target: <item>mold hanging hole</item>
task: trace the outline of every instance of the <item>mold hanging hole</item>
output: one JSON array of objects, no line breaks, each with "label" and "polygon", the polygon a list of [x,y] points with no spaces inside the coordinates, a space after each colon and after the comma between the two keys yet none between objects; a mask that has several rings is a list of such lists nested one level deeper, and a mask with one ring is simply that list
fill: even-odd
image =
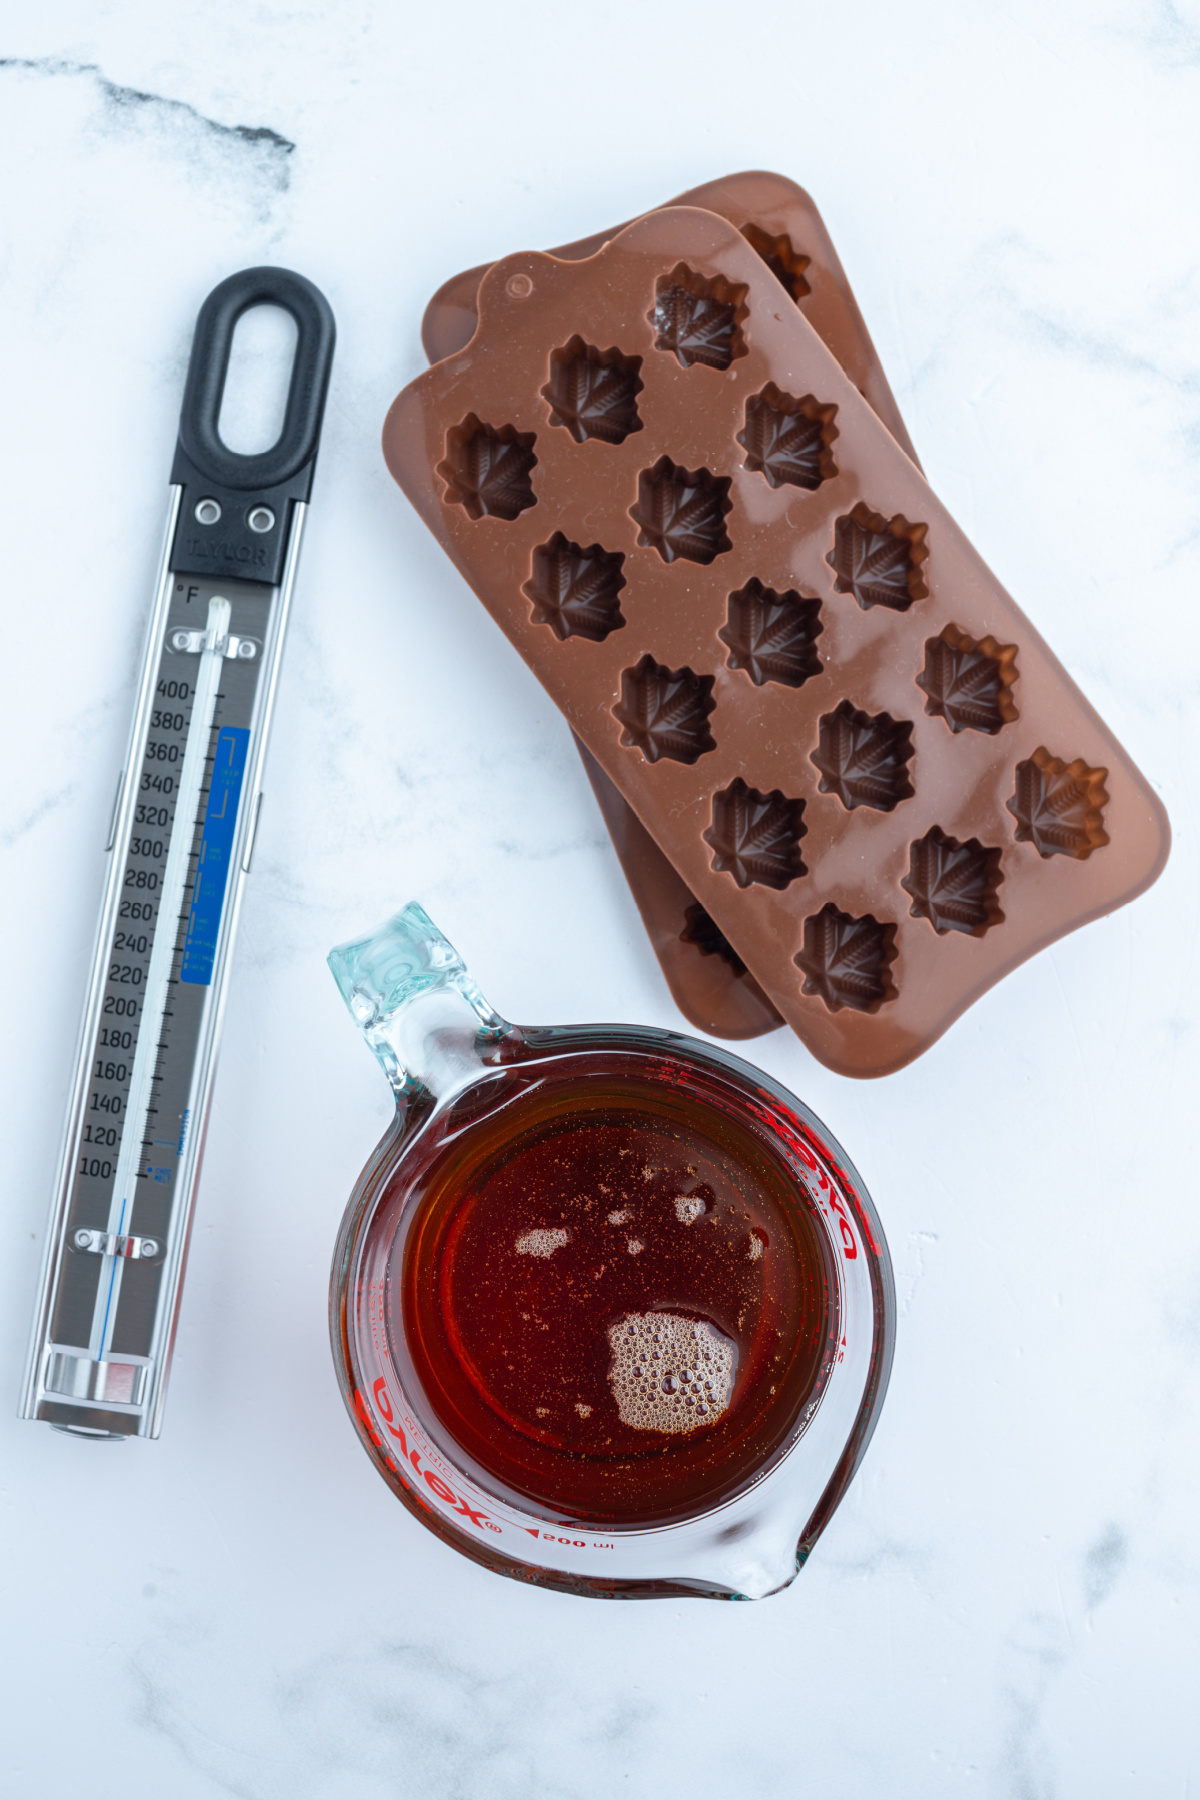
[{"label": "mold hanging hole", "polygon": [[791,588],[781,594],[752,577],[743,588],[728,595],[728,619],[717,635],[729,647],[728,667],[746,672],[756,687],[772,681],[795,689],[823,671],[815,640],[823,632],[819,599],[806,597]]},{"label": "mold hanging hole", "polygon": [[906,612],[913,602],[929,594],[919,570],[928,555],[925,524],[913,524],[899,514],[887,519],[861,502],[835,523],[835,546],[825,559],[836,573],[835,591],[853,594],[863,611],[877,605]]},{"label": "mold hanging hole", "polygon": [[914,790],[906,767],[913,754],[911,722],[894,720],[887,712],[872,716],[857,709],[846,699],[833,711],[819,720],[819,744],[810,759],[821,773],[819,792],[835,794],[847,811],[863,806],[890,813],[900,801],[912,797]]},{"label": "mold hanging hole", "polygon": [[984,847],[976,837],[960,842],[934,825],[924,837],[910,846],[910,868],[899,884],[911,895],[910,916],[927,919],[940,936],[952,930],[978,938],[1004,919],[996,893],[1002,878],[1000,849]]},{"label": "mold hanging hole", "polygon": [[779,281],[794,302],[798,303],[813,291],[805,276],[805,272],[811,262],[811,258],[797,251],[787,233],[773,236],[756,224],[748,222],[741,229],[741,234]]},{"label": "mold hanging hole", "polygon": [[707,911],[699,902],[695,902],[686,909],[684,916],[685,923],[679,941],[695,946],[703,956],[715,955],[721,958],[738,977],[746,974],[746,965]]},{"label": "mold hanging hole", "polygon": [[730,283],[721,274],[705,278],[681,262],[670,273],[657,280],[655,302],[647,317],[656,330],[655,349],[674,353],[683,369],[699,362],[722,372],[737,358],[748,353],[741,325],[749,313],[744,301],[748,290],[745,284]]},{"label": "mold hanging hole", "polygon": [[483,422],[472,412],[447,432],[444,458],[435,471],[445,484],[444,503],[461,505],[473,521],[488,516],[511,522],[517,518],[522,510],[537,504],[530,477],[538,459],[533,451],[536,433],[521,433],[511,424],[496,428]]},{"label": "mold hanging hole", "polygon": [[1103,810],[1109,799],[1104,783],[1108,770],[1091,767],[1080,757],[1068,763],[1052,755],[1040,745],[1029,759],[1017,764],[1015,793],[1005,804],[1017,822],[1015,836],[1018,842],[1031,842],[1044,859],[1059,853],[1081,861],[1110,841],[1103,827]]},{"label": "mold hanging hole", "polygon": [[713,675],[698,676],[689,667],[671,671],[646,653],[635,667],[623,671],[621,697],[611,711],[623,728],[621,745],[638,749],[650,764],[664,758],[691,765],[716,746],[707,722],[716,704],[712,697]]},{"label": "mold hanging hole", "polygon": [[838,434],[834,421],[837,406],[818,402],[811,394],[798,399],[784,393],[772,381],[746,403],[744,426],[735,439],[745,449],[745,469],[762,474],[773,490],[785,484],[813,491],[838,472],[830,445]]},{"label": "mold hanging hole", "polygon": [[926,694],[925,714],[942,717],[954,734],[969,729],[992,735],[1019,716],[1011,690],[1017,678],[1015,645],[1002,645],[991,635],[977,641],[951,623],[936,637],[925,641],[925,666],[915,679]]},{"label": "mold hanging hole", "polygon": [[655,549],[664,562],[671,563],[680,558],[706,565],[733,547],[724,527],[724,520],[733,507],[728,497],[731,478],[716,476],[704,468],[689,472],[664,455],[649,469],[638,474],[638,498],[629,514],[639,528],[638,545]]},{"label": "mold hanging hole", "polygon": [[730,874],[740,889],[757,884],[781,891],[807,871],[798,846],[807,829],[803,820],[805,800],[787,798],[779,789],[764,794],[737,777],[729,787],[713,795],[712,822],[702,835],[713,851],[712,864],[714,871]]},{"label": "mold hanging hole", "polygon": [[644,385],[640,378],[641,356],[626,356],[617,348],[601,351],[576,334],[565,345],[550,352],[550,381],[540,390],[550,409],[550,425],[564,427],[578,444],[593,439],[618,446],[629,435],[644,428],[635,402]]},{"label": "mold hanging hole", "polygon": [[894,923],[881,923],[869,914],[857,918],[829,903],[805,921],[803,946],[793,959],[806,976],[802,993],[819,996],[831,1013],[847,1008],[873,1015],[887,1001],[898,997],[890,967],[896,955]]},{"label": "mold hanging hole", "polygon": [[625,558],[621,552],[608,552],[597,543],[583,548],[556,531],[549,541],[533,551],[531,576],[521,590],[531,602],[533,623],[548,626],[561,642],[573,636],[598,643],[625,624],[618,597],[626,584],[622,569]]}]

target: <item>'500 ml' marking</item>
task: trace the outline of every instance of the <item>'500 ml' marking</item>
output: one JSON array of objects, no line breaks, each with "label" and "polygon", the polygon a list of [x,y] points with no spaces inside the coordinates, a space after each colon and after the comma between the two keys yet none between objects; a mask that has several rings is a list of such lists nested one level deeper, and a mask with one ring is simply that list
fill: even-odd
[{"label": "'500 ml' marking", "polygon": [[536,1528],[524,1527],[528,1534],[545,1542],[601,1550],[611,1550],[616,1547],[612,1542],[600,1542],[592,1540],[574,1539]]}]

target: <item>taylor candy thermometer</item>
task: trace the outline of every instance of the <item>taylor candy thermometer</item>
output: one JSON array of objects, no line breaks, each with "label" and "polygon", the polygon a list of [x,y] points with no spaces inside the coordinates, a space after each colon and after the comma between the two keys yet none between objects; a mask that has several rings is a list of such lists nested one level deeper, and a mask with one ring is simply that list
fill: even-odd
[{"label": "taylor candy thermometer", "polygon": [[[108,846],[110,858],[20,1414],[93,1438],[156,1437],[160,1429],[239,906],[259,815],[263,763],[335,342],[334,316],[320,291],[298,274],[266,266],[233,275],[210,293],[197,319],[170,488],[167,527],[128,750],[114,806]],[[286,309],[299,331],[281,436],[260,454],[238,455],[224,445],[217,429],[234,329],[245,311],[264,304]]]}]

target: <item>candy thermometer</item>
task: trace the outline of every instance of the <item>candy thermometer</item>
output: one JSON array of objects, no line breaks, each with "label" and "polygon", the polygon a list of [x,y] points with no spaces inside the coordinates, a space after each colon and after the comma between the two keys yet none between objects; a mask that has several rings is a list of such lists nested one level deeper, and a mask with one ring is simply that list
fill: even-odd
[{"label": "candy thermometer", "polygon": [[[106,848],[111,858],[87,995],[20,1415],[98,1439],[159,1436],[239,908],[260,812],[262,770],[335,343],[334,316],[320,291],[295,272],[265,266],[235,274],[212,291],[197,318],[169,492],[168,519],[125,766],[117,790]],[[229,451],[217,430],[234,330],[244,312],[270,304],[290,312],[298,332],[282,433],[272,449],[248,456]]]}]

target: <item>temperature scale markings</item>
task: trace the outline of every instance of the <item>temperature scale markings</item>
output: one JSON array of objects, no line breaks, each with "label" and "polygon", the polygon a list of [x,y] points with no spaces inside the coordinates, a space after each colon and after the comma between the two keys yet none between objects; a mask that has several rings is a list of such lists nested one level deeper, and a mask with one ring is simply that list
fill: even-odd
[{"label": "temperature scale markings", "polygon": [[[127,1411],[138,1405],[140,1390],[122,1391],[121,1379],[82,1371],[145,1362],[152,1353],[161,1288],[172,1279],[171,1246],[185,1217],[190,1086],[186,1075],[218,973],[223,921],[236,880],[236,847],[253,735],[251,720],[258,673],[246,644],[229,633],[231,600],[209,591],[200,604],[205,630],[190,630],[186,663],[162,660],[179,654],[182,624],[169,620],[144,740],[129,764],[130,808],[113,927],[104,949],[101,1000],[66,1218],[66,1257],[56,1274],[46,1348],[58,1361],[42,1365],[48,1396]],[[238,593],[237,606],[265,608],[266,596]],[[128,1243],[150,1243],[150,1251],[101,1247]]]},{"label": "temperature scale markings", "polygon": [[[108,1230],[120,1238],[140,1179],[145,1179],[145,1151],[149,1143],[156,1086],[161,1083],[159,1039],[149,1035],[156,1030],[160,1035],[173,981],[172,972],[187,895],[195,831],[206,783],[212,800],[210,740],[219,700],[220,673],[228,641],[231,604],[221,595],[210,598],[203,647],[184,744],[166,856],[159,893],[140,1007],[140,1020],[125,1107],[126,1132],[122,1134],[110,1204]],[[93,1361],[102,1360],[109,1348],[110,1319],[122,1284],[122,1258],[113,1257],[97,1297],[88,1351]],[[167,745],[150,742],[146,760],[177,760],[153,755]],[[144,855],[150,851],[150,840],[138,840],[136,850]],[[182,716],[165,728],[178,730],[184,726]],[[172,908],[175,912],[174,928],[170,924]]]}]

